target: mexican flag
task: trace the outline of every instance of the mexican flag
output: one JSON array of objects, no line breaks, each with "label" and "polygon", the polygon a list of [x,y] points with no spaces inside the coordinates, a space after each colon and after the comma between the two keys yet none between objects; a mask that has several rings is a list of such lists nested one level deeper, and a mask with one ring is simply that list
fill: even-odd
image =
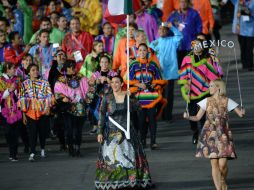
[{"label": "mexican flag", "polygon": [[121,23],[125,18],[126,20],[126,15],[130,14],[134,14],[135,12],[141,8],[140,5],[140,0],[108,0],[108,4],[104,15],[104,18],[110,22],[115,23]]}]

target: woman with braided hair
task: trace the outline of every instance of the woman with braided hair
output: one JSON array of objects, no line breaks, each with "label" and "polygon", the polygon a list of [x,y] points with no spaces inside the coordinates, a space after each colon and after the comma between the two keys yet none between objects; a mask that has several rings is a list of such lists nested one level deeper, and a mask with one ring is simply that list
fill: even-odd
[{"label": "woman with braided hair", "polygon": [[162,94],[162,88],[167,82],[166,80],[162,80],[160,69],[154,61],[150,58],[148,58],[148,48],[146,44],[139,44],[138,51],[139,57],[134,61],[130,65],[130,78],[131,92],[135,94],[135,96],[141,105],[142,109],[138,114],[139,116],[139,122],[141,137],[141,141],[144,147],[146,146],[147,125],[145,125],[146,118],[148,118],[149,125],[150,129],[151,143],[151,149],[155,149],[159,146],[156,143],[156,133],[157,129],[156,116],[156,110],[155,106],[163,99]]}]

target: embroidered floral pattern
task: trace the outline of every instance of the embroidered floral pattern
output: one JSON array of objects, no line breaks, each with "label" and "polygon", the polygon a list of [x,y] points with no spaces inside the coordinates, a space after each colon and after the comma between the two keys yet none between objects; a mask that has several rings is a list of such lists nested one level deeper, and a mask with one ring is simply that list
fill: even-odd
[{"label": "embroidered floral pattern", "polygon": [[[102,190],[138,187],[145,188],[151,186],[151,179],[150,175],[149,168],[144,151],[136,133],[134,129],[131,126],[131,139],[129,140],[126,139],[124,134],[116,127],[110,123],[109,123],[106,128],[103,124],[105,123],[105,116],[106,110],[111,117],[122,126],[126,126],[126,109],[127,105],[126,98],[124,103],[120,104],[116,103],[113,94],[107,94],[102,100],[100,116],[99,122],[100,126],[100,132],[102,132],[104,137],[104,141],[99,150],[99,158],[96,164],[96,174],[95,185],[96,189]],[[138,107],[138,102],[134,99],[131,101],[132,109]]]}]

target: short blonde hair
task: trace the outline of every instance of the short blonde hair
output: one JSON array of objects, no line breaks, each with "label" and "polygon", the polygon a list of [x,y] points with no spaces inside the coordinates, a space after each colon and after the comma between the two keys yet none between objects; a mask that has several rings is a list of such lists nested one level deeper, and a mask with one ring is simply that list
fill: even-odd
[{"label": "short blonde hair", "polygon": [[218,89],[219,87],[219,95],[222,96],[226,96],[226,86],[223,80],[221,79],[217,79],[212,81],[216,86]]}]

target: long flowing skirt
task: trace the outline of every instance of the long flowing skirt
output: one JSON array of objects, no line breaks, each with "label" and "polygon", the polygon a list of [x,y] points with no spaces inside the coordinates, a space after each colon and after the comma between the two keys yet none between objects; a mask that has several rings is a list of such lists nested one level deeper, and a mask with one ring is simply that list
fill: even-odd
[{"label": "long flowing skirt", "polygon": [[112,189],[133,188],[135,187],[139,189],[146,188],[150,187],[152,184],[150,175],[149,168],[145,153],[141,144],[134,130],[132,130],[130,141],[126,139],[124,134],[119,131],[111,132],[109,133],[104,141],[101,145],[99,149],[99,158],[96,165],[96,173],[95,186],[97,190],[108,190]]}]

